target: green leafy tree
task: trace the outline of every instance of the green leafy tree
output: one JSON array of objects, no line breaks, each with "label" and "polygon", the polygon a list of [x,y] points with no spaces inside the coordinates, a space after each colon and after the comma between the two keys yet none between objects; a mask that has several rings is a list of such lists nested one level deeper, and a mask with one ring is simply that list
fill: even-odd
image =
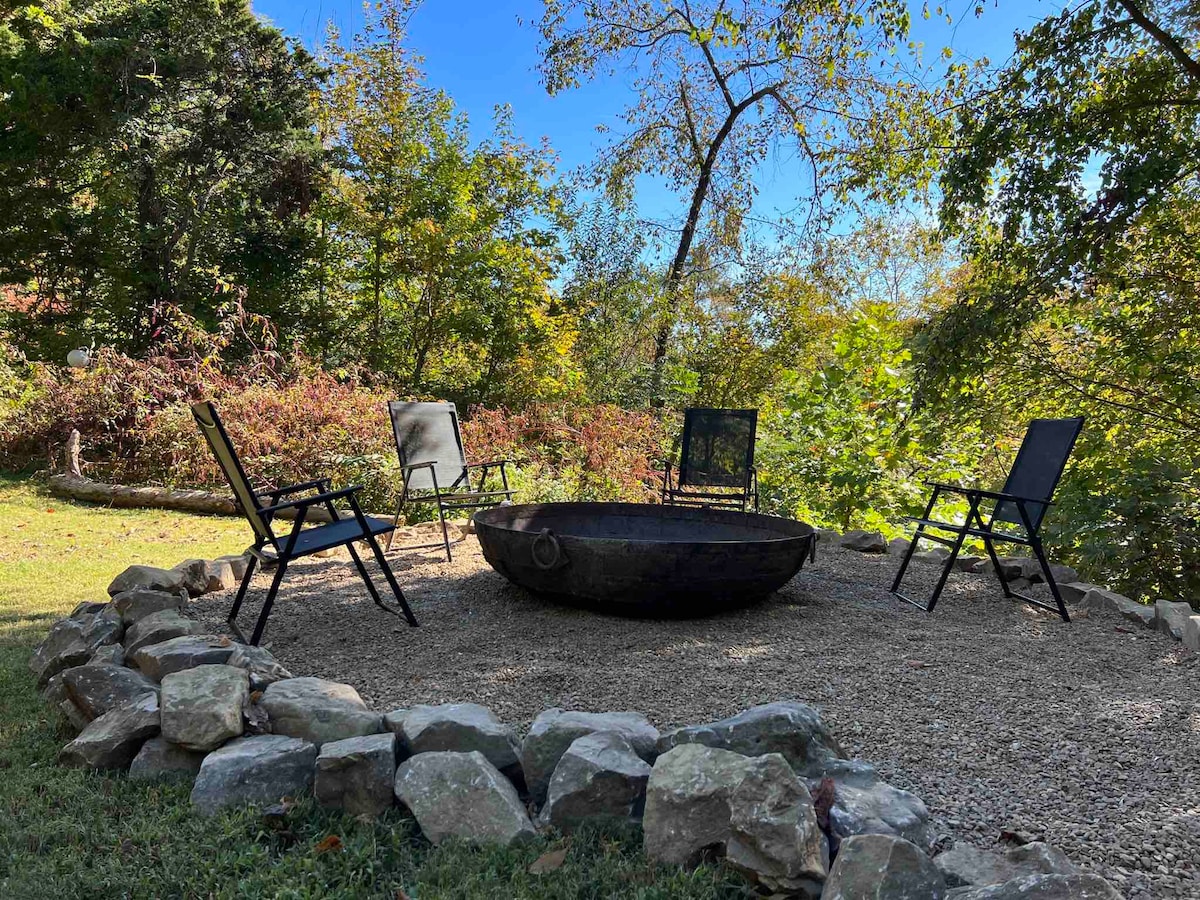
[{"label": "green leafy tree", "polygon": [[1031,415],[1085,414],[1089,419],[1049,528],[1061,552],[1080,562],[1086,574],[1138,596],[1195,599],[1200,589],[1200,456],[1200,362],[1196,211],[1200,195],[1200,39],[1193,3],[1096,0],[1049,16],[1017,39],[1017,52],[959,117],[959,135],[943,176],[942,225],[959,239],[969,260],[953,302],[924,331],[919,359],[923,400],[937,404],[944,415],[988,420],[1015,440]]},{"label": "green leafy tree", "polygon": [[556,226],[563,218],[549,150],[528,148],[511,134],[506,110],[498,110],[494,135],[475,147],[470,144],[466,123],[445,94],[425,87],[418,60],[404,45],[407,23],[415,3],[383,3],[348,47],[333,33],[326,51],[331,75],[321,103],[320,131],[334,161],[332,190],[321,206],[317,291],[310,310],[316,335],[338,335],[333,348],[328,337],[318,337],[333,361],[363,361],[413,393],[509,402],[559,393],[572,387],[569,355],[574,324],[558,313],[548,286],[558,261]]},{"label": "green leafy tree", "polygon": [[909,26],[908,5],[898,0],[872,0],[864,5],[835,2],[753,2],[731,5],[719,0],[545,0],[541,72],[552,95],[602,74],[628,69],[637,96],[624,111],[625,133],[603,152],[596,168],[614,195],[627,196],[635,177],[647,173],[660,177],[684,198],[685,207],[663,282],[663,299],[655,334],[653,395],[661,401],[661,381],[679,311],[682,284],[691,273],[690,253],[699,236],[712,254],[719,249],[737,250],[755,198],[755,171],[780,143],[808,168],[808,217],[818,216],[825,201],[865,187],[882,196],[928,180],[929,172],[909,165],[923,157],[903,151],[935,140],[939,113],[956,93],[961,68],[932,91],[925,90],[891,54],[911,63],[904,44]]},{"label": "green leafy tree", "polygon": [[255,311],[276,315],[286,309],[296,288],[292,277],[308,254],[307,211],[319,187],[320,166],[309,101],[319,74],[307,52],[258,20],[244,0],[201,0],[130,2],[76,0],[0,7],[0,178],[0,281],[27,287],[31,300],[12,326],[29,349],[56,355],[90,335],[136,353],[169,339],[179,314],[211,321],[229,286],[242,288]]}]

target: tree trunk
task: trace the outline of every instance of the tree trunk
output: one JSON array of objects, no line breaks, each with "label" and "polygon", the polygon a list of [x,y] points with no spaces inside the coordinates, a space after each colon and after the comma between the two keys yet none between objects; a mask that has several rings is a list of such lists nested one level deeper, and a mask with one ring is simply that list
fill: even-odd
[{"label": "tree trunk", "polygon": [[772,85],[757,91],[732,107],[710,144],[699,169],[690,204],[674,257],[665,278],[663,287],[665,306],[655,340],[650,396],[652,406],[659,409],[664,405],[663,386],[663,372],[669,348],[671,335],[677,320],[680,286],[684,275],[684,271],[721,148],[742,113],[753,105],[771,94],[776,88]]}]

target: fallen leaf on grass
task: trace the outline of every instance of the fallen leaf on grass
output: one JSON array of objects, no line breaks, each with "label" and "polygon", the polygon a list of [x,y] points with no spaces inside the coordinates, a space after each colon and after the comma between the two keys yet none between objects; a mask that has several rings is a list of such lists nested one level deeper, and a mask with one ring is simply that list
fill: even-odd
[{"label": "fallen leaf on grass", "polygon": [[906,661],[909,667],[916,668],[925,668],[929,667],[929,663],[921,660],[914,659],[910,659]]},{"label": "fallen leaf on grass", "polygon": [[564,863],[567,853],[566,847],[547,852],[543,854],[531,864],[528,871],[532,874],[541,874],[554,871],[560,868]]},{"label": "fallen leaf on grass", "polygon": [[337,851],[341,850],[343,845],[339,835],[332,834],[327,836],[314,846],[313,851],[316,854],[321,854],[333,851]]}]

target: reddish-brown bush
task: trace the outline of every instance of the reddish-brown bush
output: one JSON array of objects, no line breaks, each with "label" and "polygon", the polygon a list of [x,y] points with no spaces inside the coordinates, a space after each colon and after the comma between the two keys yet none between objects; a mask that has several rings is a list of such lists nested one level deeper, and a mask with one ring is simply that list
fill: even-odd
[{"label": "reddish-brown bush", "polygon": [[[379,510],[390,508],[398,491],[399,473],[385,406],[389,393],[350,377],[338,378],[296,356],[285,361],[275,354],[258,354],[252,362],[227,372],[210,360],[162,356],[140,361],[103,350],[85,371],[38,365],[27,368],[23,395],[0,420],[0,470],[28,472],[58,465],[56,458],[73,427],[81,432],[86,474],[95,479],[127,484],[222,487],[221,475],[195,428],[187,404],[213,398],[251,476],[268,483],[285,484],[328,474],[339,484],[362,484],[364,505]],[[646,499],[653,494],[662,427],[655,417],[610,406],[577,408],[546,405],[516,411],[476,408],[464,415],[464,441],[473,460],[508,457],[518,460],[513,480],[521,499]]]}]

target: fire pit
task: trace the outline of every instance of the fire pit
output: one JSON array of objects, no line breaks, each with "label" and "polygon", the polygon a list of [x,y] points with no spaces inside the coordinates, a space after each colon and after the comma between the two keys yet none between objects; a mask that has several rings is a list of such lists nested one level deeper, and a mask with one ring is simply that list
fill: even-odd
[{"label": "fire pit", "polygon": [[797,573],[815,548],[815,533],[808,524],[775,517],[725,510],[619,503],[553,503],[499,507],[477,513],[474,518],[477,535],[485,558],[496,571],[528,590],[566,602],[628,615],[684,616],[701,615],[748,604],[781,587]]}]

